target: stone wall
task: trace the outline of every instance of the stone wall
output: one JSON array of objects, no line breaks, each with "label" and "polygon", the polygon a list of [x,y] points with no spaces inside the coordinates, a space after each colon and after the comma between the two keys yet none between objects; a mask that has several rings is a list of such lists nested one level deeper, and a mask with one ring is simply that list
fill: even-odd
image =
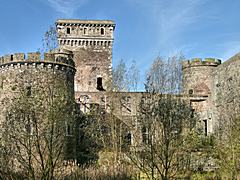
[{"label": "stone wall", "polygon": [[104,20],[100,21],[96,20],[88,21],[90,20],[67,20],[59,19],[56,23],[58,34],[58,40],[60,48],[68,49],[74,52],[74,60],[76,65],[75,88],[75,92],[81,91],[85,91],[92,92],[109,90],[109,84],[111,83],[112,71],[112,57],[113,35],[115,25],[113,21]]},{"label": "stone wall", "polygon": [[216,123],[216,119],[214,117],[214,109],[215,107],[212,99],[213,93],[213,88],[212,84],[214,83],[214,79],[213,75],[215,71],[221,63],[221,61],[217,59],[211,58],[207,58],[203,60],[199,58],[195,58],[190,61],[184,61],[182,65],[183,67],[183,93],[191,95],[192,94],[197,95],[201,95],[206,96],[206,98],[201,100],[193,100],[192,102],[192,106],[194,110],[198,115],[205,135],[208,135],[214,132],[214,128]]},{"label": "stone wall", "polygon": [[224,132],[231,121],[233,119],[240,116],[240,111],[240,70],[239,72],[240,66],[240,54],[237,54],[217,67],[217,68],[214,72],[213,77],[214,81],[212,84],[212,90],[213,88],[212,96],[212,100],[214,103],[214,109],[213,109],[216,121],[216,127]]},{"label": "stone wall", "polygon": [[[1,61],[0,66],[0,101],[1,105],[0,114],[0,123],[2,128],[2,123],[6,121],[6,115],[9,109],[14,102],[14,99],[19,98],[23,95],[28,94],[29,98],[35,99],[36,103],[40,104],[39,114],[44,115],[48,108],[47,101],[52,95],[55,99],[55,100],[59,99],[59,102],[69,102],[70,99],[74,100],[74,77],[75,71],[74,64],[72,59],[72,55],[67,53],[61,52],[57,52],[53,54],[45,53],[46,60],[40,60],[40,53],[29,53],[26,59],[24,53],[16,53],[18,54],[4,56],[0,58]],[[65,106],[65,103],[60,104],[60,108]],[[67,109],[62,108],[63,112]]]},{"label": "stone wall", "polygon": [[211,58],[207,58],[203,60],[199,58],[195,58],[194,60],[188,61],[183,62],[183,93],[188,94],[211,94],[211,86],[213,82],[213,72],[216,68],[221,62],[222,61]]}]

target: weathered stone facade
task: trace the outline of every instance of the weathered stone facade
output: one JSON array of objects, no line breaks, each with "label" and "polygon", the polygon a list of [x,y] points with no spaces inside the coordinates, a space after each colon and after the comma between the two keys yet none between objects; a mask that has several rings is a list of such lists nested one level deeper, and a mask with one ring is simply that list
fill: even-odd
[{"label": "weathered stone facade", "polygon": [[[39,114],[44,115],[44,108],[47,112],[48,107],[45,103],[47,98],[53,93],[54,98],[59,98],[59,102],[69,102],[70,98],[74,100],[74,76],[75,72],[74,63],[72,59],[72,53],[60,50],[56,50],[56,53],[44,53],[44,60],[40,60],[40,53],[28,53],[27,59],[24,53],[18,53],[4,56],[0,58],[0,101],[1,105],[0,114],[0,123],[6,122],[8,108],[13,104],[15,98],[21,98],[22,93],[27,93],[30,98],[35,98],[37,103],[41,103],[43,104],[38,106],[42,108],[42,110],[39,109]],[[37,101],[42,99],[42,103]],[[62,107],[65,107],[64,103]]]},{"label": "weathered stone facade", "polygon": [[204,60],[198,59],[194,59],[191,61],[187,61],[183,63],[183,83],[184,87],[183,92],[186,94],[195,94],[199,95],[200,94],[206,97],[204,101],[198,101],[193,104],[194,108],[200,115],[202,122],[205,127],[206,134],[217,133],[223,133],[226,129],[229,122],[233,119],[239,117],[240,103],[239,101],[240,93],[239,89],[240,85],[239,71],[240,67],[240,55],[237,54],[228,60],[221,64],[220,60],[209,58]]},{"label": "weathered stone facade", "polygon": [[[114,21],[80,20],[57,20],[56,26],[59,34],[59,43],[60,47],[74,51],[74,59],[77,71],[75,79],[75,97],[82,106],[82,111],[86,111],[92,103],[100,104],[105,109],[109,101],[108,88],[107,83],[111,81],[113,34],[115,27]],[[236,112],[240,109],[238,103],[240,80],[238,77],[238,69],[240,69],[240,55],[236,55],[229,60],[221,64],[221,60],[212,58],[207,58],[203,60],[199,58],[183,62],[183,92],[181,97],[189,100],[194,110],[199,116],[206,135],[212,134],[222,127],[227,120]],[[123,108],[119,107],[116,116],[124,116],[124,119],[131,119],[136,113],[136,107],[142,93],[117,93],[116,96],[121,100],[125,99]],[[98,88],[98,78],[102,78],[102,88]],[[130,107],[126,109],[126,103]],[[107,91],[105,92],[98,92],[100,91]]]},{"label": "weathered stone facade", "polygon": [[[73,95],[75,91],[75,98],[83,112],[87,112],[90,108],[91,104],[97,104],[107,111],[111,97],[117,103],[114,113],[116,117],[123,119],[127,123],[132,123],[136,115],[138,103],[144,93],[113,93],[109,91],[112,78],[112,58],[113,36],[115,25],[113,21],[105,20],[77,20],[61,19],[56,21],[56,26],[58,34],[58,41],[61,51],[51,54],[45,53],[44,61],[40,59],[40,54],[36,53],[29,53],[26,60],[24,54],[18,53],[0,58],[0,84],[1,92],[0,101],[3,102],[3,99],[12,95],[17,90],[19,79],[24,74],[23,79],[33,85],[36,79],[41,79],[42,86],[49,86],[48,81],[44,81],[49,77],[53,77],[62,82],[68,82],[69,90]],[[235,116],[239,110],[240,84],[239,72],[240,66],[240,55],[238,54],[221,64],[221,60],[210,58],[204,60],[197,58],[192,60],[183,62],[183,92],[180,97],[187,99],[191,104],[195,112],[199,114],[206,135],[216,132],[217,129],[222,128],[227,121]],[[73,56],[68,54],[73,51]],[[66,52],[62,52],[64,48]],[[74,76],[76,67],[76,75]],[[3,107],[2,112],[5,112]]]},{"label": "weathered stone facade", "polygon": [[68,49],[74,52],[74,59],[76,66],[75,87],[75,91],[87,92],[91,92],[108,90],[109,84],[111,83],[112,69],[112,56],[113,34],[115,27],[114,21],[104,20],[100,21],[94,20],[67,20],[59,19],[56,23],[58,34],[58,40],[60,48]]}]

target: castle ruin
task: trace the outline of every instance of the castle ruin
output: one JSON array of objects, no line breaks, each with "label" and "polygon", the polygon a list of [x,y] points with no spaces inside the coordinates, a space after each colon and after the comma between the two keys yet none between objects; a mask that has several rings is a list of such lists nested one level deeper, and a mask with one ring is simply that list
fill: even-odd
[{"label": "castle ruin", "polygon": [[[109,107],[109,100],[115,98],[116,106],[115,116],[120,118],[127,123],[132,122],[137,113],[137,108],[140,98],[145,94],[142,92],[135,93],[125,92],[115,92],[115,94],[109,93],[112,75],[112,60],[113,36],[115,25],[114,21],[104,20],[82,20],[60,19],[56,21],[56,25],[58,36],[59,49],[52,53],[45,53],[44,60],[40,60],[40,53],[29,53],[26,60],[24,53],[18,53],[1,57],[0,60],[0,85],[1,91],[0,100],[3,106],[0,114],[2,119],[4,119],[5,109],[5,105],[12,101],[6,100],[14,94],[19,86],[19,82],[23,83],[26,88],[33,89],[36,79],[41,79],[41,84],[47,87],[51,84],[46,80],[50,77],[66,85],[69,91],[80,106],[81,111],[85,113],[91,108],[91,104],[97,104],[107,111]],[[211,134],[223,129],[225,124],[231,119],[237,116],[236,112],[239,112],[240,82],[239,73],[240,65],[240,55],[238,54],[223,63],[219,59],[210,58],[202,59],[196,58],[190,61],[183,62],[183,91],[180,97],[188,99],[195,113],[199,114],[202,126],[203,126],[205,135]]]}]

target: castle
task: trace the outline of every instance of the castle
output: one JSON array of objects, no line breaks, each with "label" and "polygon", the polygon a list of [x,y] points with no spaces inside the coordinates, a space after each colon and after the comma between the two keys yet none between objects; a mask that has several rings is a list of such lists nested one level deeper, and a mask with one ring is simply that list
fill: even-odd
[{"label": "castle", "polygon": [[[51,83],[48,79],[54,79],[61,84],[65,84],[69,92],[70,96],[74,97],[77,102],[80,106],[81,111],[86,113],[91,108],[91,104],[97,104],[103,109],[108,110],[109,106],[109,99],[115,98],[117,103],[114,114],[125,122],[133,121],[137,112],[136,108],[140,98],[145,93],[115,92],[115,94],[109,94],[112,75],[112,61],[113,35],[115,28],[115,22],[107,20],[82,20],[60,19],[56,22],[58,37],[59,49],[51,53],[45,53],[44,60],[40,60],[40,53],[29,53],[27,59],[23,53],[18,53],[11,55],[7,55],[0,58],[0,86],[1,90],[0,101],[3,106],[1,109],[0,118],[3,120],[6,112],[5,105],[11,102],[8,97],[13,96],[21,82],[26,89],[34,89],[36,80],[42,79],[38,82],[47,88]],[[223,129],[229,119],[236,117],[239,110],[240,84],[239,72],[240,66],[240,56],[239,53],[223,63],[219,59],[210,58],[202,59],[196,58],[190,61],[183,62],[183,91],[181,97],[189,100],[194,112],[198,113],[206,136]],[[61,87],[56,90],[60,91]]]}]

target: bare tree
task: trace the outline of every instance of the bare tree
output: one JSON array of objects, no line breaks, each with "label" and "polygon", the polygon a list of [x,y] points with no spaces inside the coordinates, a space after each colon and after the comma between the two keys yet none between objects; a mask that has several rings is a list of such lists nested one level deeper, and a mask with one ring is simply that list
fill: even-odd
[{"label": "bare tree", "polygon": [[181,91],[182,76],[181,63],[183,61],[184,57],[181,55],[175,55],[177,56],[173,56],[166,59],[163,58],[158,56],[154,61],[150,69],[147,73],[146,76],[145,90],[148,92],[169,93],[174,94],[180,93]]},{"label": "bare tree", "polygon": [[137,66],[136,61],[133,60],[127,72],[127,78],[128,84],[127,82],[128,86],[128,91],[135,92],[138,90],[138,84],[140,79],[139,70]]},{"label": "bare tree", "polygon": [[159,179],[157,178],[167,179],[175,177],[176,173],[183,171],[186,167],[185,160],[186,156],[189,151],[190,144],[187,143],[188,135],[194,126],[195,122],[191,115],[191,109],[189,105],[178,97],[174,97],[173,95],[149,94],[142,98],[139,108],[138,122],[139,126],[139,133],[134,134],[134,139],[137,141],[136,146],[133,146],[129,156],[133,163],[151,179]]},{"label": "bare tree", "polygon": [[119,63],[116,67],[116,68],[113,69],[112,81],[113,91],[126,91],[127,89],[127,83],[126,78],[127,80],[126,76],[127,70],[125,62],[124,62],[122,58]]},{"label": "bare tree", "polygon": [[160,178],[166,180],[175,177],[177,173],[184,172],[189,166],[190,150],[192,149],[193,143],[188,139],[192,139],[191,134],[194,134],[194,128],[197,120],[192,115],[192,110],[188,101],[183,99],[177,94],[181,92],[181,62],[183,58],[182,56],[173,56],[165,60],[165,59],[158,57],[155,59],[150,69],[147,73],[145,87],[147,92],[141,99],[138,110],[137,121],[137,132],[133,134],[133,139],[136,141],[128,155],[132,162],[143,172],[147,175],[149,179],[158,179]]},{"label": "bare tree", "polygon": [[44,34],[42,40],[42,47],[37,50],[38,51],[42,54],[45,52],[50,52],[57,48],[58,48],[59,44],[58,43],[58,36],[57,32],[56,27],[55,25],[50,25],[48,29]]},{"label": "bare tree", "polygon": [[231,115],[233,116],[229,118],[229,122],[225,124],[225,129],[224,134],[222,138],[217,140],[215,146],[214,151],[216,156],[218,160],[219,172],[220,175],[226,175],[230,177],[234,180],[238,179],[240,168],[240,138],[239,134],[240,124],[240,118],[235,115]]},{"label": "bare tree", "polygon": [[[4,129],[3,136],[3,143],[5,151],[10,158],[12,171],[21,173],[26,177],[32,179],[52,179],[58,176],[58,169],[62,164],[64,160],[64,152],[66,148],[66,141],[67,136],[72,136],[72,128],[74,117],[74,100],[72,92],[68,88],[68,82],[60,80],[61,77],[53,76],[48,76],[44,73],[40,74],[45,81],[40,80],[34,73],[26,75],[24,72],[20,75],[18,86],[15,90],[16,94],[10,101],[6,115],[6,120],[3,124]],[[36,77],[33,81],[33,83],[27,81],[27,76]]]}]

